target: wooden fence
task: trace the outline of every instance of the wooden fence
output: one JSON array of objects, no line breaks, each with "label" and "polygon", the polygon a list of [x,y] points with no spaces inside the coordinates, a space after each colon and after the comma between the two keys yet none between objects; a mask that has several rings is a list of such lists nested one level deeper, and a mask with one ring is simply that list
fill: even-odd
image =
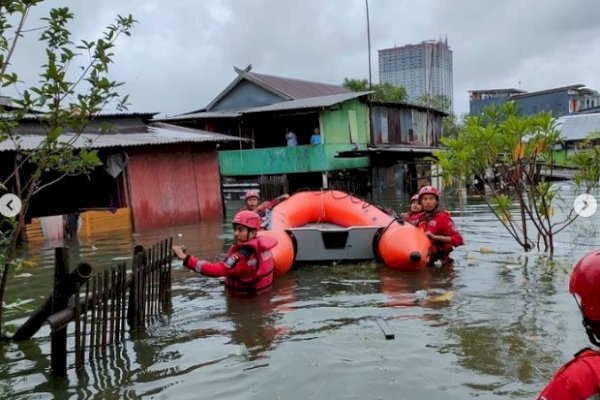
[{"label": "wooden fence", "polygon": [[166,239],[147,249],[136,245],[129,274],[124,263],[92,276],[92,268],[87,264],[81,264],[70,273],[66,247],[56,249],[54,294],[19,328],[12,339],[17,341],[28,340],[36,333],[46,320],[51,326],[51,361],[52,373],[56,376],[65,376],[67,371],[67,329],[70,322],[74,322],[74,332],[75,366],[78,373],[83,370],[86,358],[92,359],[105,356],[109,345],[124,340],[127,327],[134,333],[143,330],[154,316],[171,310],[171,254],[172,239]]}]

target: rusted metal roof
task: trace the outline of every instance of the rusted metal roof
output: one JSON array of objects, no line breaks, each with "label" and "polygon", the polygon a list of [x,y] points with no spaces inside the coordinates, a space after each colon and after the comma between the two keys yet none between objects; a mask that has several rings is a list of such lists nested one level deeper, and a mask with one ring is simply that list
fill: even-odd
[{"label": "rusted metal roof", "polygon": [[[131,133],[103,134],[93,134],[85,133],[78,135],[71,133],[66,133],[60,137],[60,142],[71,142],[75,148],[89,147],[94,148],[125,147],[172,144],[179,143],[198,143],[213,142],[218,143],[238,141],[241,140],[248,141],[251,139],[241,139],[237,137],[195,129],[187,128],[169,124],[161,123],[151,123],[136,130]],[[45,137],[44,135],[20,135],[19,148],[27,150],[32,150],[37,148],[41,144]],[[10,140],[6,140],[0,143],[0,151],[14,151],[16,148],[15,144]]]},{"label": "rusted metal roof", "polygon": [[269,75],[252,72],[243,72],[244,76],[248,77],[251,81],[259,81],[274,89],[286,94],[293,99],[299,99],[347,93],[351,93],[350,90],[342,86],[308,81]]},{"label": "rusted metal roof", "polygon": [[428,107],[420,105],[407,103],[400,103],[377,101],[371,101],[371,106],[381,106],[398,109],[413,109],[425,112],[430,112],[442,115],[443,116],[448,116],[448,113],[441,110],[436,109],[432,107]]},{"label": "rusted metal roof", "polygon": [[269,105],[244,109],[245,110],[238,110],[243,114],[249,114],[267,112],[285,111],[307,109],[318,109],[330,107],[336,104],[366,95],[373,92],[351,92],[349,93],[339,94],[301,99],[281,102]]},{"label": "rusted metal roof", "polygon": [[352,92],[343,86],[314,82],[251,72],[251,64],[244,69],[234,67],[234,71],[239,75],[224,89],[206,106],[206,110],[210,110],[223,98],[238,85],[241,81],[245,79],[274,94],[284,100],[294,100],[304,98],[308,98],[346,93]]}]

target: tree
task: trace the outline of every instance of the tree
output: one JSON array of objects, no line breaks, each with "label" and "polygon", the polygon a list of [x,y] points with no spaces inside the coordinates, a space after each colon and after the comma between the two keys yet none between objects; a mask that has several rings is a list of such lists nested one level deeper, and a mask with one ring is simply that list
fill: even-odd
[{"label": "tree", "polygon": [[434,109],[439,110],[445,113],[451,114],[451,101],[447,96],[443,95],[433,95],[428,93],[424,93],[416,99],[415,104]]},{"label": "tree", "polygon": [[[117,91],[122,84],[108,78],[109,68],[113,61],[112,49],[120,36],[129,35],[136,22],[131,15],[125,17],[117,16],[116,22],[106,27],[101,38],[90,41],[82,40],[77,44],[71,43],[71,34],[67,28],[68,24],[75,16],[66,8],[55,8],[50,11],[48,17],[42,18],[43,27],[36,29],[25,29],[27,14],[44,0],[9,0],[0,2],[0,82],[3,88],[12,87],[19,97],[14,99],[15,109],[0,109],[0,142],[10,141],[15,147],[14,171],[5,177],[0,177],[0,190],[8,190],[21,197],[22,207],[19,217],[5,218],[0,225],[0,264],[3,268],[0,284],[0,302],[4,297],[9,271],[21,265],[22,260],[15,258],[18,235],[24,227],[24,218],[32,197],[45,188],[68,176],[88,173],[101,164],[96,151],[87,146],[76,148],[73,144],[93,118],[107,106],[112,105],[118,110],[126,110],[128,96],[121,97]],[[39,39],[45,46],[45,63],[41,66],[40,79],[37,85],[21,90],[18,74],[19,66],[11,64],[12,58],[20,37],[31,32],[41,32]],[[32,150],[23,149],[19,132],[19,122],[25,115],[37,118],[46,131],[38,147]],[[2,322],[2,307],[0,307],[0,322]],[[15,26],[11,25],[11,21],[17,21]]]},{"label": "tree", "polygon": [[[552,257],[554,253],[554,237],[572,223],[578,217],[572,208],[557,222],[554,217],[554,207],[561,196],[556,186],[542,174],[542,170],[553,171],[555,145],[560,142],[560,133],[556,128],[556,122],[548,112],[527,116],[520,115],[516,102],[505,102],[499,107],[493,106],[485,110],[481,116],[467,116],[464,128],[454,137],[446,137],[441,140],[446,149],[434,152],[446,183],[451,183],[455,178],[465,181],[473,177],[482,180],[492,195],[477,191],[481,197],[510,234],[525,251],[541,246]],[[600,153],[595,147],[578,153],[573,162],[577,167],[574,181],[576,193],[588,193],[597,186],[600,175]],[[531,227],[537,235],[530,234]]]},{"label": "tree", "polygon": [[388,83],[381,83],[373,85],[370,89],[368,79],[354,79],[344,78],[343,86],[350,90],[357,92],[373,91],[371,99],[375,101],[387,102],[402,103],[407,101],[407,94],[405,88],[402,86],[395,86]]}]

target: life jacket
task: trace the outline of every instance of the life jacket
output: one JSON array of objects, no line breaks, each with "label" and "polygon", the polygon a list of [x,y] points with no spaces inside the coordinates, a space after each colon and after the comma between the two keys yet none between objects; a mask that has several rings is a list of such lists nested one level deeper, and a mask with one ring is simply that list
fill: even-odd
[{"label": "life jacket", "polygon": [[242,255],[230,272],[225,278],[225,285],[229,288],[238,291],[245,291],[252,292],[261,290],[269,287],[272,285],[274,270],[274,261],[270,250],[277,244],[277,240],[269,237],[257,237],[246,242],[233,245],[229,250],[227,254],[227,259],[237,254]]},{"label": "life jacket", "polygon": [[571,399],[595,399],[600,398],[600,352],[589,348],[586,348],[577,353],[574,358],[561,367],[536,399],[540,400]]},{"label": "life jacket", "polygon": [[441,235],[450,236],[452,243],[432,241],[432,254],[438,253],[441,255],[447,255],[457,246],[463,245],[464,243],[462,236],[455,230],[451,216],[447,211],[438,209],[436,209],[430,212],[421,212],[417,226],[426,232],[430,232],[435,235]]},{"label": "life jacket", "polygon": [[574,359],[570,362],[577,361],[586,365],[593,372],[595,379],[595,386],[598,390],[597,394],[600,398],[600,352],[596,350],[590,348],[586,348],[575,354]]}]

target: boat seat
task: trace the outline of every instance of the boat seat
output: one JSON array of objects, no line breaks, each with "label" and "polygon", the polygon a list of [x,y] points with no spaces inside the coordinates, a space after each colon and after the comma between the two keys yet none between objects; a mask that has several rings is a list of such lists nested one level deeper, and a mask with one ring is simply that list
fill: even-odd
[{"label": "boat seat", "polygon": [[311,224],[300,227],[285,229],[295,240],[297,247],[295,261],[299,262],[359,260],[366,260],[375,258],[373,247],[374,238],[383,227],[379,226],[356,226],[344,227],[333,224],[325,223]]}]

